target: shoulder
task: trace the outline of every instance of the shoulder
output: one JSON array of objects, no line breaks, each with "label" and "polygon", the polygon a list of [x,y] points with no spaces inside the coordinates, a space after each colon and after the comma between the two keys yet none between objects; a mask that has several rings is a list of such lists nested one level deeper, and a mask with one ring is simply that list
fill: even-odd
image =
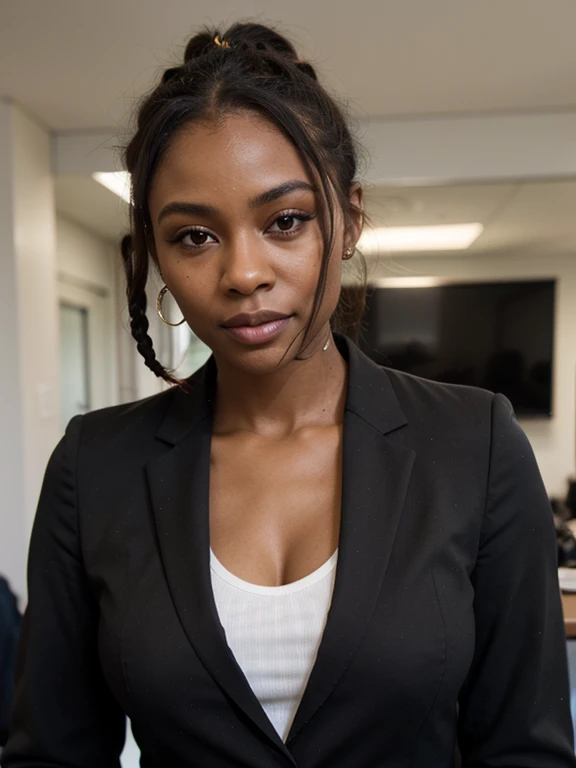
[{"label": "shoulder", "polygon": [[534,452],[527,436],[518,421],[512,403],[505,395],[477,387],[437,382],[388,368],[385,370],[407,420],[406,441],[425,452],[429,450],[437,465],[445,458],[454,467],[473,469],[481,464],[486,467],[491,486],[499,486],[514,478],[529,478],[540,488],[541,480]]},{"label": "shoulder", "polygon": [[94,435],[98,434],[103,435],[112,430],[116,431],[131,430],[145,425],[152,429],[161,422],[173,399],[176,386],[172,386],[166,390],[144,398],[116,405],[93,410],[82,416],[82,433]]},{"label": "shoulder", "polygon": [[418,450],[421,456],[426,456],[437,467],[446,461],[454,469],[475,471],[480,465],[494,477],[495,467],[508,471],[519,460],[535,465],[534,455],[526,435],[517,420],[514,409],[509,399],[503,393],[497,393],[478,387],[437,382],[385,367],[388,379],[406,419],[406,427],[397,433],[398,438],[408,446]]},{"label": "shoulder", "polygon": [[415,422],[432,427],[436,423],[441,423],[446,429],[451,427],[462,429],[476,428],[480,425],[490,426],[495,400],[503,401],[509,405],[509,401],[502,395],[497,395],[493,392],[479,387],[434,381],[387,367],[381,366],[381,370],[386,374],[409,424]]},{"label": "shoulder", "polygon": [[147,447],[154,445],[154,439],[170,407],[178,387],[175,386],[148,397],[113,406],[97,409],[75,417],[68,423],[62,445],[62,450],[66,450],[69,460],[76,456],[79,460],[83,457],[91,462],[97,460],[107,464],[116,456],[124,456],[128,453],[147,453]]}]

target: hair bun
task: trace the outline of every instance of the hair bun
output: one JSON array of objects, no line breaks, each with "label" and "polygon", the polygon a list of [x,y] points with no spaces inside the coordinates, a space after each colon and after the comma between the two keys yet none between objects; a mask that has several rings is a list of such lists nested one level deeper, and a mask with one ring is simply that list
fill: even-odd
[{"label": "hair bun", "polygon": [[199,33],[190,39],[186,47],[184,55],[184,63],[186,64],[192,60],[200,57],[210,52],[215,46],[214,38],[218,33],[216,29],[213,33],[208,28],[204,31]]},{"label": "hair bun", "polygon": [[278,54],[292,61],[297,61],[298,57],[297,53],[292,43],[283,36],[270,27],[256,23],[236,23],[223,35],[224,39],[228,41],[231,46],[236,45],[236,46],[247,47],[260,51]]},{"label": "hair bun", "polygon": [[318,81],[317,75],[312,65],[305,61],[297,61],[296,64],[299,69],[313,79]]},{"label": "hair bun", "polygon": [[182,67],[175,67],[164,70],[161,81],[163,85],[181,76],[183,71]]},{"label": "hair bun", "polygon": [[192,60],[213,52],[220,47],[216,42],[216,38],[227,43],[229,47],[236,50],[241,49],[270,54],[283,57],[298,66],[300,70],[316,80],[318,79],[313,68],[309,63],[300,60],[293,44],[282,35],[270,27],[256,23],[237,23],[232,25],[224,34],[218,28],[207,28],[190,39],[185,49],[184,60],[185,65]]}]

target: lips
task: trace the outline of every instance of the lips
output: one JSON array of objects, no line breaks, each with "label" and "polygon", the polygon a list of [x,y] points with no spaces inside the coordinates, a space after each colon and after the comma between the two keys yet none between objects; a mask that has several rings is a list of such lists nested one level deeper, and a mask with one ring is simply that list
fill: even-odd
[{"label": "lips", "polygon": [[254,313],[245,313],[237,315],[226,321],[223,325],[227,333],[231,335],[235,340],[245,345],[257,345],[267,343],[279,337],[291,322],[294,316],[268,310],[262,310]]},{"label": "lips", "polygon": [[253,313],[243,313],[236,315],[223,323],[222,324],[224,328],[253,327],[274,321],[287,319],[291,315],[270,310],[260,310]]}]

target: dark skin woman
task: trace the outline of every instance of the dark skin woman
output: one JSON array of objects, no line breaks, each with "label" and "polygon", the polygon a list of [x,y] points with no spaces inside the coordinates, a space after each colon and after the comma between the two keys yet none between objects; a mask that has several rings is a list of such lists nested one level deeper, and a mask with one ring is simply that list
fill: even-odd
[{"label": "dark skin woman", "polygon": [[[313,327],[305,359],[296,359],[297,347],[289,342],[301,335],[310,316],[322,258],[322,241],[312,180],[294,146],[274,126],[251,114],[228,115],[219,125],[205,124],[182,131],[168,151],[151,186],[150,207],[156,256],[163,278],[195,334],[212,349],[218,366],[218,390],[212,441],[210,531],[212,547],[222,563],[242,578],[260,584],[281,585],[298,579],[319,567],[336,549],[340,519],[342,427],[347,370],[343,359],[331,340],[330,319],[339,300],[343,252],[354,246],[360,234],[362,191],[357,183],[350,188],[351,210],[358,211],[346,229],[341,215],[337,218],[335,243],[331,252],[324,295]],[[250,324],[258,312],[276,313],[281,321],[230,328],[229,323],[242,313]],[[293,189],[254,207],[252,199],[285,186]],[[200,205],[211,210],[203,215],[185,210]]]},{"label": "dark skin woman", "polygon": [[[135,133],[124,154],[132,182],[131,231],[122,241],[131,332],[147,367],[171,386],[150,398],[74,417],[50,458],[34,524],[29,557],[29,603],[21,632],[15,702],[2,768],[119,768],[127,715],[147,768],[576,768],[552,513],[531,446],[502,393],[430,381],[374,364],[353,342],[365,297],[365,269],[357,246],[365,220],[356,146],[344,111],[287,39],[267,26],[247,23],[202,31],[189,40],[182,65],[169,69],[139,107]],[[163,279],[156,310],[165,322],[162,300],[170,292],[190,329],[213,351],[205,365],[182,381],[157,358],[148,330],[146,288],[151,270]],[[359,266],[360,286],[341,291],[343,261]]]}]

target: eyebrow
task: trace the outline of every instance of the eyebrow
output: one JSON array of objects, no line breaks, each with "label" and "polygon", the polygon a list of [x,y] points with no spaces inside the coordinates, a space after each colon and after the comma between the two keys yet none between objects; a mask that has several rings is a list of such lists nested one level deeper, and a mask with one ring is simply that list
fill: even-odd
[{"label": "eyebrow", "polygon": [[[316,192],[316,188],[307,182],[300,180],[291,180],[264,192],[249,200],[249,208],[254,209],[270,203],[290,193],[303,190],[307,191]],[[204,204],[185,202],[172,202],[163,207],[158,216],[157,222],[159,223],[167,216],[171,214],[188,214],[201,216],[205,216],[217,214],[218,210],[216,207]]]}]

